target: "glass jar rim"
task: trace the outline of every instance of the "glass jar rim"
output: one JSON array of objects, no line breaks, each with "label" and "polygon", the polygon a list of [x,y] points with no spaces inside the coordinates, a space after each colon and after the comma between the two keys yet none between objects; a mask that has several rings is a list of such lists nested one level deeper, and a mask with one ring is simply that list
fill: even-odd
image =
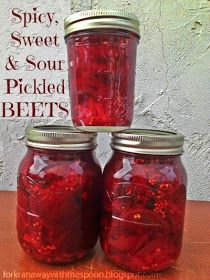
[{"label": "glass jar rim", "polygon": [[74,32],[83,30],[92,29],[110,28],[117,29],[121,29],[133,32],[139,37],[140,37],[139,25],[139,21],[137,17],[133,14],[126,11],[106,9],[94,9],[92,10],[87,10],[78,12],[66,17],[64,20],[65,38]]},{"label": "glass jar rim", "polygon": [[130,129],[120,132],[116,132],[112,133],[112,140],[111,144],[112,148],[119,150],[128,152],[145,154],[160,155],[174,155],[183,154],[184,135],[178,133],[167,131],[147,129]]},{"label": "glass jar rim", "polygon": [[25,132],[26,140],[26,145],[36,148],[48,149],[59,150],[87,150],[96,148],[97,144],[96,140],[97,136],[97,133],[89,132],[82,132],[71,126],[46,125],[40,125],[42,126],[27,127]]}]

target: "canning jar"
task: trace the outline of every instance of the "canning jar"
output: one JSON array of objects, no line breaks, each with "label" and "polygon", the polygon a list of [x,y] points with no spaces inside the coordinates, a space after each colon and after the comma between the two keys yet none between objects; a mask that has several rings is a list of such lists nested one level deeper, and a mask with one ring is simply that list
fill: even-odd
[{"label": "canning jar", "polygon": [[96,146],[96,133],[82,133],[73,128],[68,127],[50,126],[41,126],[26,129],[26,143],[29,149],[19,165],[17,188],[17,230],[19,242],[25,251],[35,259],[47,263],[66,263],[79,259],[87,253],[95,244],[98,238],[99,226],[99,213],[98,196],[100,185],[101,170],[94,156],[94,149]]},{"label": "canning jar", "polygon": [[135,69],[136,65],[136,51],[139,40],[139,23],[137,18],[132,14],[123,11],[107,10],[89,10],[73,14],[65,19],[65,37],[68,51],[69,69],[69,76],[72,120],[75,126],[79,129],[87,131],[120,131],[129,128],[131,124],[133,116],[134,98]]},{"label": "canning jar", "polygon": [[106,255],[112,262],[120,267],[133,272],[150,272],[159,271],[169,267],[177,260],[181,250],[185,208],[186,196],[186,186],[187,180],[186,173],[181,161],[181,155],[183,151],[183,136],[174,133],[161,131],[135,129],[137,130],[130,130],[120,133],[114,133],[112,139],[112,147],[114,151],[111,159],[106,166],[103,174],[104,186],[102,198],[102,212],[100,237],[102,247]]}]

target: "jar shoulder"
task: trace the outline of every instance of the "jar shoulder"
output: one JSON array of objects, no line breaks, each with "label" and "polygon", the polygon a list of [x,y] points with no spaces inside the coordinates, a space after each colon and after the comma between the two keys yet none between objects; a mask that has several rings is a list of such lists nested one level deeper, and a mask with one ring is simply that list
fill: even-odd
[{"label": "jar shoulder", "polygon": [[156,156],[135,155],[133,154],[131,155],[115,152],[112,156],[109,161],[106,165],[104,171],[105,179],[110,177],[118,181],[129,181],[133,178],[139,178],[149,180],[151,184],[154,180],[159,182],[164,181],[172,181],[177,180],[181,183],[186,186],[187,182],[187,175],[186,170],[181,160],[181,156],[168,156],[170,157]]},{"label": "jar shoulder", "polygon": [[72,175],[78,175],[83,176],[87,175],[92,176],[100,174],[100,167],[97,161],[92,153],[71,153],[65,152],[63,153],[59,152],[56,154],[55,152],[51,153],[44,152],[34,152],[29,149],[24,157],[20,163],[19,168],[18,174],[28,176],[35,178],[48,179],[53,176],[60,177],[64,177]]}]

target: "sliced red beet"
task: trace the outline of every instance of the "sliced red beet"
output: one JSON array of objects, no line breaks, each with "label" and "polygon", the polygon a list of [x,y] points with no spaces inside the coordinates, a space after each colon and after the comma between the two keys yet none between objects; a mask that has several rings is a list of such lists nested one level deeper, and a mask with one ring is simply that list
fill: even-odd
[{"label": "sliced red beet", "polygon": [[[70,73],[69,77],[70,81],[72,106],[72,115],[74,124],[79,126],[83,125],[90,126],[129,126],[131,122],[133,113],[134,85],[136,52],[136,48],[138,41],[132,34],[119,34],[119,32],[107,31],[106,34],[99,32],[85,34],[85,42],[83,36],[73,36],[67,39],[67,43],[69,60],[74,64],[74,67],[70,67]],[[81,95],[88,95],[93,97],[88,100],[85,97],[81,103]]]},{"label": "sliced red beet", "polygon": [[120,251],[123,251],[127,253],[132,255],[136,253],[135,252],[141,249],[148,241],[148,237],[147,235],[139,236],[131,235],[133,236],[121,236],[116,239],[109,239],[109,245],[113,247],[114,247]]},{"label": "sliced red beet", "polygon": [[[98,235],[99,212],[98,201],[98,191],[100,188],[100,168],[93,162],[92,157],[89,152],[70,152],[50,151],[48,156],[40,156],[47,153],[41,150],[34,152],[37,155],[36,159],[40,160],[40,164],[32,161],[31,166],[28,166],[28,172],[22,174],[20,169],[20,174],[18,178],[18,193],[17,224],[18,238],[23,248],[35,259],[48,263],[63,263],[72,261],[81,258],[90,249],[95,245]],[[33,157],[33,152],[28,155]]]}]

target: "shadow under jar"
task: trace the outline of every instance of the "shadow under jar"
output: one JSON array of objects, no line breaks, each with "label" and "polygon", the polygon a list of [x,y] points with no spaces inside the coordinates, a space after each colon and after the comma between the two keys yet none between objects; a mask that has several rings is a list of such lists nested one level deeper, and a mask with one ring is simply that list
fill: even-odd
[{"label": "shadow under jar", "polygon": [[135,129],[137,130],[128,130],[121,133],[113,133],[112,142],[112,147],[114,151],[112,157],[106,166],[103,175],[104,184],[102,198],[102,206],[101,229],[100,234],[101,244],[106,256],[115,264],[126,270],[134,272],[153,272],[162,270],[167,268],[174,264],[180,254],[182,243],[186,195],[187,176],[180,157],[183,151],[183,146],[184,136],[173,133],[161,131]]},{"label": "shadow under jar", "polygon": [[98,164],[95,160],[93,151],[96,146],[96,133],[82,133],[71,127],[47,126],[40,126],[26,129],[26,142],[28,149],[26,154],[20,164],[18,174],[17,199],[17,230],[19,242],[25,251],[33,258],[42,262],[61,264],[77,260],[84,256],[96,243],[99,231],[99,211],[98,199],[100,183],[101,170]]},{"label": "shadow under jar", "polygon": [[89,10],[77,13],[70,16],[65,19],[65,37],[68,51],[69,69],[69,77],[71,104],[71,112],[74,125],[80,130],[91,131],[120,131],[129,128],[131,124],[133,116],[135,79],[136,57],[136,52],[139,39],[139,23],[137,18],[133,15],[127,12],[111,10]]}]

